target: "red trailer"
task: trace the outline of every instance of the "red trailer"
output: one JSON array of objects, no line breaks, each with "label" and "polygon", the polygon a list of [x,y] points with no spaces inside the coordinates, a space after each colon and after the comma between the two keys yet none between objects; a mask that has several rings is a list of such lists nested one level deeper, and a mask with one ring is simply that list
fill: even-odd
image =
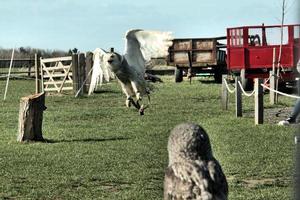
[{"label": "red trailer", "polygon": [[252,80],[257,77],[265,78],[269,78],[269,71],[272,69],[274,62],[276,67],[279,59],[280,46],[282,40],[281,57],[280,63],[282,71],[280,78],[284,81],[293,80],[295,73],[295,67],[299,59],[300,49],[300,24],[296,24],[292,25],[283,25],[281,30],[281,25],[265,26],[264,25],[258,26],[246,26],[230,28],[227,29],[227,69],[237,75],[241,75],[244,84],[246,84],[247,80]]}]

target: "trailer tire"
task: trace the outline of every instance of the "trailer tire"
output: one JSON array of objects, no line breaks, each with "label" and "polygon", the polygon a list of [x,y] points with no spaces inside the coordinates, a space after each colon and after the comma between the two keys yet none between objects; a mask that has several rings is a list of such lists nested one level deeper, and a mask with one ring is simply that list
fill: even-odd
[{"label": "trailer tire", "polygon": [[214,70],[214,79],[216,83],[222,83],[222,75],[226,73],[226,66],[217,66]]},{"label": "trailer tire", "polygon": [[178,67],[176,67],[175,70],[175,82],[177,83],[178,82],[182,82],[183,80],[183,69]]}]

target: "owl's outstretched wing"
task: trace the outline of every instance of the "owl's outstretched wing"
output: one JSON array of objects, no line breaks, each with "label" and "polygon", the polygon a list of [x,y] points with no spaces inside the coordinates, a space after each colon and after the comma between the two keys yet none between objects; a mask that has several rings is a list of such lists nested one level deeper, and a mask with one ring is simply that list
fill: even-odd
[{"label": "owl's outstretched wing", "polygon": [[135,29],[137,30],[131,30],[126,33],[125,51],[124,55],[130,67],[134,67],[135,71],[142,75],[145,73],[145,68],[146,64],[144,64],[152,59],[150,58],[166,57],[168,54],[168,49],[172,44],[172,36],[171,32],[150,31]]},{"label": "owl's outstretched wing", "polygon": [[95,90],[98,84],[102,85],[103,81],[103,79],[108,82],[109,82],[112,77],[113,76],[111,71],[109,70],[107,62],[105,62],[105,57],[107,53],[103,50],[99,48],[96,48],[93,52],[93,61],[91,81],[88,94],[89,96]]}]

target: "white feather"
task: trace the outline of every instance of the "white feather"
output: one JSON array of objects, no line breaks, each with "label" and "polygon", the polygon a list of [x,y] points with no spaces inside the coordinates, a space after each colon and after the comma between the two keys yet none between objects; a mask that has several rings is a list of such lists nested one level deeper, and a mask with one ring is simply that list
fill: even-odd
[{"label": "white feather", "polygon": [[144,75],[146,68],[146,62],[149,62],[153,58],[164,57],[168,55],[168,49],[172,44],[172,36],[171,32],[149,31],[141,30],[137,29],[135,30],[131,30],[126,33],[125,52],[125,57],[129,65],[135,68],[136,71]]},{"label": "white feather", "polygon": [[107,53],[103,50],[99,48],[96,48],[93,53],[93,61],[91,81],[88,94],[89,95],[93,93],[97,86],[97,85],[101,84],[99,85],[101,86],[103,82],[103,79],[108,82],[110,81],[110,77],[112,77],[108,68],[107,64],[108,63],[103,61],[104,57],[106,54]]}]

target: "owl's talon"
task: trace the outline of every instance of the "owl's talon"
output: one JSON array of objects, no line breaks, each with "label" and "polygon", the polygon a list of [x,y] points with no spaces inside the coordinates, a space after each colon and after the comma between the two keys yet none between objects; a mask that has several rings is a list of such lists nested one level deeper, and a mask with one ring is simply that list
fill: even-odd
[{"label": "owl's talon", "polygon": [[141,101],[142,100],[141,95],[138,91],[136,94],[136,97],[137,101]]},{"label": "owl's talon", "polygon": [[144,105],[142,105],[139,110],[139,114],[142,115],[144,115]]},{"label": "owl's talon", "polygon": [[128,97],[125,102],[127,108],[128,107],[129,109],[129,106],[130,108],[133,100],[131,97]]}]

